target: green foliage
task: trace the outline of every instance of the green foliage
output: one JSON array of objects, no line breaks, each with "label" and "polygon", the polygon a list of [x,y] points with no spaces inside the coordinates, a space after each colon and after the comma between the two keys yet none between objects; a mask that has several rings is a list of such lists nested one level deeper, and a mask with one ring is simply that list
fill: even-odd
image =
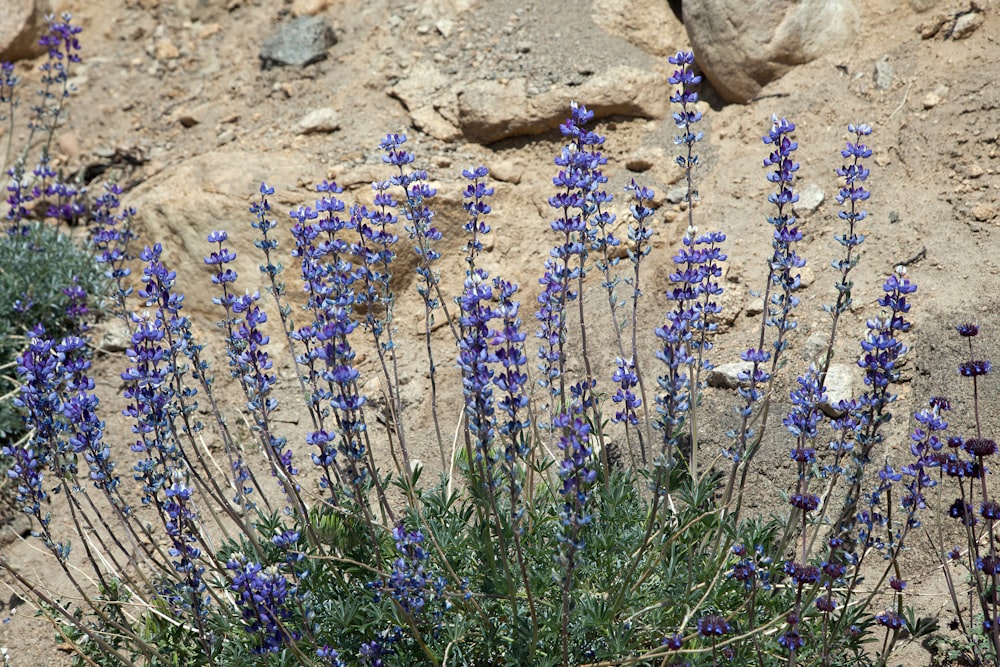
[{"label": "green foliage", "polygon": [[76,330],[81,322],[66,312],[72,301],[62,290],[75,284],[97,299],[107,293],[107,281],[93,256],[67,235],[50,225],[38,223],[26,226],[26,235],[0,234],[0,396],[7,397],[0,402],[0,442],[16,438],[24,430],[18,413],[11,404],[12,392],[18,387],[15,376],[16,357],[25,345],[27,332],[39,325],[44,327],[47,335],[57,339]]}]

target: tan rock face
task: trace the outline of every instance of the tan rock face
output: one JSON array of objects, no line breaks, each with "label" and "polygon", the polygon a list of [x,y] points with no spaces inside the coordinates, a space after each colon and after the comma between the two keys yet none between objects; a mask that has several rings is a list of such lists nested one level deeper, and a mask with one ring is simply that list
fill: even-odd
[{"label": "tan rock face", "polygon": [[592,9],[594,22],[603,29],[634,44],[646,52],[658,56],[665,57],[687,47],[687,37],[683,27],[666,2],[651,3],[645,0],[595,0]]},{"label": "tan rock face", "polygon": [[754,98],[766,84],[782,76],[792,67],[849,47],[860,27],[860,16],[854,0],[684,0],[683,11],[685,26],[698,63],[719,94],[727,101],[744,103]]},{"label": "tan rock face", "polygon": [[4,0],[2,11],[0,11],[0,61],[14,61],[33,58],[45,53],[45,48],[38,44],[39,38],[44,34],[46,27],[44,17],[54,12],[51,0]]},{"label": "tan rock face", "polygon": [[[566,118],[566,92],[558,89],[534,96],[528,93],[525,80],[516,79],[506,83],[487,81],[472,83],[458,94],[459,127],[468,139],[489,143],[513,136],[536,135],[557,128]],[[645,118],[659,118],[667,113],[669,92],[662,84],[662,77],[655,73],[641,71],[636,68],[621,66],[602,73],[588,80],[574,91],[574,95],[599,118],[617,115]]]}]

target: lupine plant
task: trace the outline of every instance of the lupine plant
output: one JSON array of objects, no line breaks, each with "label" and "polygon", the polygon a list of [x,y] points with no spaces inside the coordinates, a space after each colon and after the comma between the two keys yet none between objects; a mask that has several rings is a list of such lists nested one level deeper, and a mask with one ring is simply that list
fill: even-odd
[{"label": "lupine plant", "polygon": [[[958,373],[969,380],[976,430],[970,436],[945,436],[949,400],[936,396],[916,415],[905,465],[878,459],[895,403],[915,286],[901,269],[886,278],[855,355],[865,389],[831,406],[826,381],[865,235],[870,126],[849,124],[837,199],[846,228],[834,237],[845,254],[834,262],[828,345],[816,364],[802,370],[784,397],[778,382],[796,340],[803,233],[794,213],[798,172],[794,123],[776,115],[763,137],[763,176],[773,187],[766,216],[773,251],[760,273],[763,309],[757,330],[741,356],[735,429],[706,439],[699,409],[714,359],[727,237],[723,230],[699,231],[697,188],[701,115],[693,53],[681,52],[669,58],[687,222],[662,295],[644,294],[641,282],[658,225],[653,189],[631,180],[625,238],[618,238],[602,137],[585,105],[571,104],[553,176],[551,239],[531,324],[521,319],[521,287],[480,262],[494,223],[487,167],[464,169],[465,277],[459,294],[447,295],[439,278],[433,190],[403,134],[389,134],[379,143],[388,172],[367,203],[345,203],[341,186],[323,180],[315,201],[281,216],[270,205],[274,189],[262,183],[246,222],[234,220],[204,239],[225,358],[209,360],[192,327],[161,243],[146,243],[133,259],[132,209],[120,209],[121,191],[111,185],[89,210],[77,211],[58,191],[53,218],[81,216],[92,226],[93,251],[112,285],[110,302],[131,335],[120,375],[131,446],[111,442],[89,363],[85,327],[67,335],[34,326],[17,361],[19,407],[30,436],[2,447],[19,506],[33,521],[33,536],[58,564],[74,590],[58,594],[1,560],[0,564],[57,624],[79,664],[291,665],[884,665],[902,639],[930,631],[907,607],[901,556],[914,539],[927,538],[942,563],[969,659],[991,665],[1000,653],[996,532],[1000,506],[986,482],[997,445],[985,434],[978,406],[992,364],[976,356],[976,324],[957,326],[970,350]],[[398,257],[415,251],[434,431],[441,454],[441,479],[429,481],[407,448],[414,431],[400,389],[403,324],[395,316]],[[779,513],[757,517],[743,509],[747,483],[764,444],[783,440],[795,470]],[[236,234],[253,234],[269,299],[242,286],[229,242]],[[593,348],[594,316],[583,297],[596,279],[607,296],[614,338],[610,357]],[[452,377],[463,398],[451,449],[437,392]],[[10,224],[18,230],[29,194],[16,171],[10,189]],[[298,302],[288,295],[280,256],[290,253],[305,294]],[[57,533],[51,502],[68,503],[75,542]],[[238,389],[242,433],[218,396],[227,382]],[[289,437],[277,410],[302,410],[305,436]],[[371,355],[381,395],[367,395],[359,352]],[[662,325],[647,333],[638,325],[640,307],[662,310]],[[86,317],[81,287],[66,285],[73,321]],[[437,367],[435,336],[454,344],[447,374]],[[46,93],[36,121],[46,128],[62,104]],[[295,368],[292,394],[280,394],[279,357]],[[49,47],[72,49],[75,32],[55,29]],[[0,104],[8,105],[13,84],[3,78]],[[35,175],[40,183],[53,177],[43,159]],[[655,344],[654,358],[642,358],[642,340]],[[413,246],[399,243],[400,221]]]},{"label": "lupine plant", "polygon": [[39,41],[46,49],[46,58],[40,67],[41,85],[27,117],[17,112],[25,102],[23,78],[16,74],[14,63],[0,62],[0,121],[4,121],[7,138],[2,167],[7,179],[0,231],[0,339],[0,440],[15,439],[23,434],[23,423],[10,407],[16,391],[16,356],[27,348],[31,331],[40,323],[52,338],[79,332],[89,319],[88,311],[98,305],[108,287],[90,252],[59,231],[55,225],[79,225],[89,208],[102,209],[101,204],[88,202],[86,189],[54,169],[50,148],[55,131],[62,124],[73,89],[70,84],[71,67],[80,62],[79,28],[68,13],[60,17],[48,16],[48,28]]}]

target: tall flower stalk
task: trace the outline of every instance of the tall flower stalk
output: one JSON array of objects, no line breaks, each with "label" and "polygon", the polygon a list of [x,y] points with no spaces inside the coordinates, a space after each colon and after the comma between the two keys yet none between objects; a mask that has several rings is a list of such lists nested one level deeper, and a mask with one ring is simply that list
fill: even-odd
[{"label": "tall flower stalk", "polygon": [[[805,265],[805,260],[798,255],[795,248],[802,237],[792,210],[799,197],[793,190],[793,183],[800,164],[791,157],[799,145],[791,138],[796,126],[784,118],[773,116],[771,129],[762,141],[774,149],[763,162],[763,167],[771,169],[766,178],[777,190],[768,195],[768,200],[777,211],[766,219],[773,228],[772,241],[773,253],[768,263],[768,270],[763,297],[764,306],[757,345],[744,351],[740,358],[750,366],[739,374],[741,404],[738,409],[740,424],[730,435],[734,442],[726,452],[731,461],[730,473],[723,499],[724,506],[728,506],[736,489],[744,488],[751,461],[759,450],[767,423],[770,406],[769,392],[782,355],[788,346],[787,334],[797,327],[792,313],[799,301],[796,295],[801,279],[797,270]],[[774,339],[768,346],[766,334],[769,328],[775,329]],[[735,509],[735,515],[738,519],[742,502],[740,493]],[[755,412],[755,405],[762,401],[762,406]]]}]

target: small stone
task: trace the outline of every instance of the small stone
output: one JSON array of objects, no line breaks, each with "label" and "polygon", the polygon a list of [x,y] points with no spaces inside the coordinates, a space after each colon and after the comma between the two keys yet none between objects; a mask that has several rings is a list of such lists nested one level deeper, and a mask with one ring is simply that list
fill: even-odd
[{"label": "small stone", "polygon": [[804,288],[808,287],[815,282],[815,274],[810,264],[806,264],[805,266],[799,268],[799,274],[800,288]]},{"label": "small stone", "polygon": [[163,39],[156,42],[155,53],[156,59],[161,61],[166,60],[174,60],[180,57],[180,52],[176,45],[168,39]]},{"label": "small stone", "polygon": [[950,88],[943,84],[939,84],[935,89],[927,94],[923,99],[923,107],[928,110],[933,108],[940,104],[948,93]]},{"label": "small stone", "polygon": [[529,53],[533,47],[533,43],[525,41],[518,43],[515,47],[515,51],[518,53]]},{"label": "small stone", "polygon": [[291,11],[293,16],[297,17],[306,16],[314,16],[327,9],[330,0],[295,0],[292,4]]},{"label": "small stone", "polygon": [[993,219],[996,215],[996,209],[989,205],[984,203],[978,203],[969,211],[974,219],[980,222],[986,222]]},{"label": "small stone", "polygon": [[888,56],[883,56],[880,60],[876,61],[874,70],[874,81],[876,89],[881,90],[887,90],[891,87],[893,79],[893,69],[888,62]]},{"label": "small stone", "polygon": [[752,369],[752,362],[732,362],[718,365],[707,372],[705,379],[708,386],[711,387],[725,389],[736,389],[740,387],[741,383],[739,376],[740,373],[749,373]]},{"label": "small stone", "polygon": [[658,163],[666,162],[666,158],[663,150],[658,147],[653,148],[647,147],[640,150],[631,156],[626,161],[626,169],[635,172],[644,172],[652,168]]},{"label": "small stone", "polygon": [[70,131],[62,133],[57,137],[57,145],[61,153],[70,158],[77,156],[80,152],[80,145],[78,137],[75,133]]},{"label": "small stone", "polygon": [[918,26],[917,30],[922,39],[926,40],[934,37],[939,34],[942,29],[949,21],[949,15],[941,13],[935,16],[933,19]]},{"label": "small stone", "polygon": [[803,359],[809,363],[818,365],[822,362],[828,348],[829,342],[829,334],[818,331],[810,334],[803,345]]},{"label": "small stone", "polygon": [[910,7],[917,13],[922,13],[930,10],[937,4],[938,0],[909,0]]},{"label": "small stone", "polygon": [[329,133],[335,131],[340,128],[339,114],[334,109],[328,108],[319,108],[311,111],[298,122],[296,130],[298,134]]},{"label": "small stone", "polygon": [[986,172],[980,165],[976,164],[972,164],[967,170],[967,177],[974,179],[979,178]]},{"label": "small stone", "polygon": [[801,190],[799,196],[799,200],[794,206],[795,211],[801,215],[810,215],[816,212],[825,199],[825,195],[822,189],[814,183],[810,183]]},{"label": "small stone", "polygon": [[895,211],[889,211],[888,217],[890,224],[894,224],[899,222],[901,220],[901,216],[899,212]]},{"label": "small stone", "polygon": [[260,49],[259,56],[264,69],[276,66],[294,66],[303,67],[325,59],[329,48],[335,44],[337,40],[332,28],[325,20],[311,16],[302,16],[285,25],[265,39]]},{"label": "small stone", "polygon": [[202,121],[194,114],[187,111],[182,111],[176,115],[176,118],[182,127],[186,128],[190,128],[197,125]]},{"label": "small stone", "polygon": [[118,353],[127,349],[130,345],[130,333],[125,323],[116,318],[110,318],[95,325],[93,332],[92,339],[98,340],[97,351],[103,353]]},{"label": "small stone", "polygon": [[206,39],[222,32],[221,24],[217,22],[213,22],[204,25],[198,33],[198,39]]},{"label": "small stone", "polygon": [[435,22],[435,27],[441,36],[445,38],[450,38],[453,32],[455,24],[453,20],[445,18],[442,18]]},{"label": "small stone", "polygon": [[525,168],[523,163],[517,160],[509,159],[505,159],[497,162],[490,167],[490,172],[489,176],[499,181],[514,184],[519,184],[523,177]]},{"label": "small stone", "polygon": [[951,38],[955,40],[960,40],[969,36],[983,25],[984,21],[984,17],[982,13],[973,11],[968,13],[960,15],[957,19],[951,33]]},{"label": "small stone", "polygon": [[858,366],[849,364],[830,364],[825,380],[825,391],[827,400],[820,404],[820,410],[829,417],[836,418],[843,416],[841,410],[837,407],[840,401],[849,401],[854,395],[855,378],[858,372]]},{"label": "small stone", "polygon": [[218,134],[217,139],[219,145],[223,145],[231,142],[236,138],[235,132],[231,129],[226,129]]},{"label": "small stone", "polygon": [[666,196],[666,201],[672,204],[678,204],[685,201],[688,194],[688,188],[685,186],[677,186],[667,191]]}]

